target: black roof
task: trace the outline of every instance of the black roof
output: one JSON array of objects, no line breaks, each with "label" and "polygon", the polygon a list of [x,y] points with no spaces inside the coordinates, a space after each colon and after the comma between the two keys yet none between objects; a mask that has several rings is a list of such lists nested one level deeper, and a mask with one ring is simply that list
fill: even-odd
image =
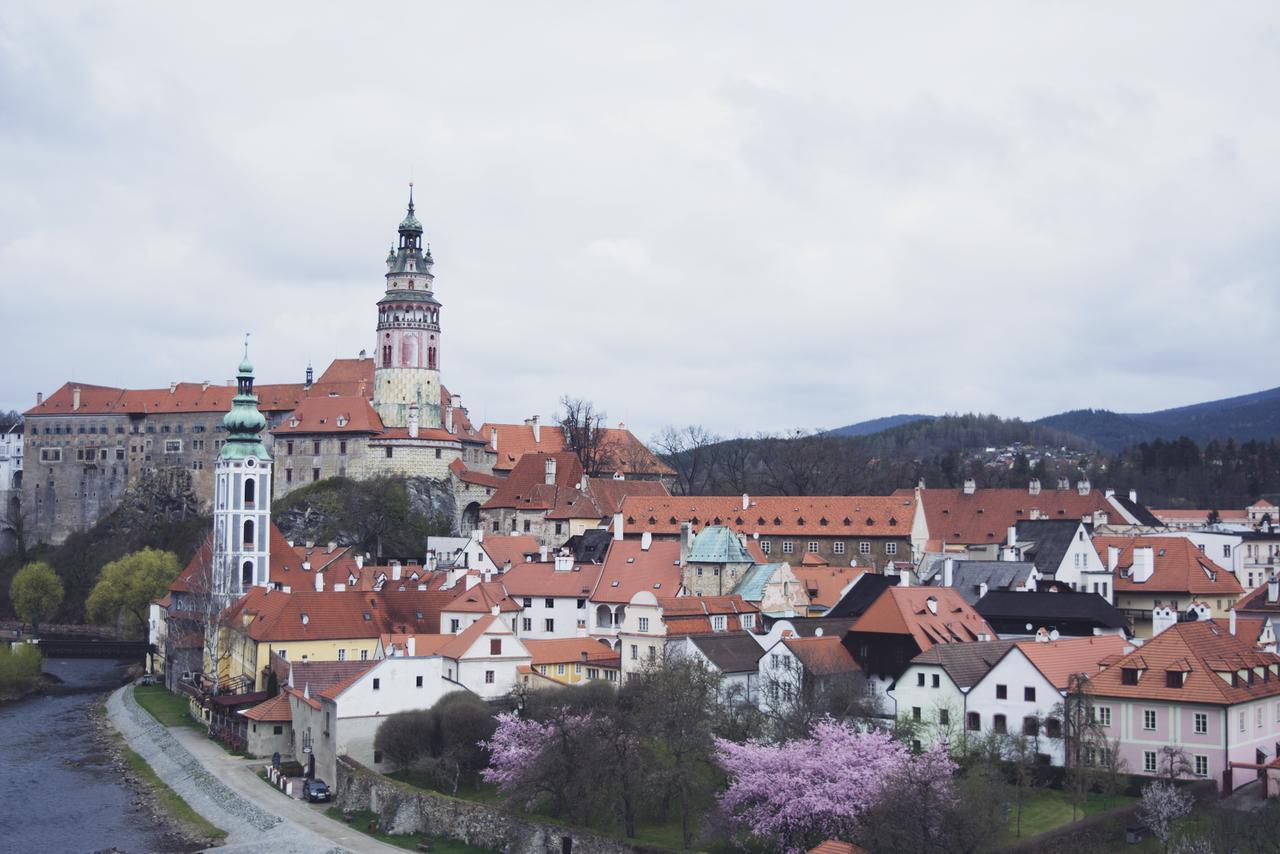
[{"label": "black roof", "polygon": [[1112,500],[1119,504],[1137,520],[1137,524],[1147,526],[1164,527],[1164,523],[1159,520],[1148,508],[1138,502],[1130,500],[1128,496],[1117,493],[1111,496]]},{"label": "black roof", "polygon": [[763,650],[758,642],[747,632],[735,632],[731,633],[703,634],[689,636],[690,641],[723,673],[732,673],[756,670]]},{"label": "black roof", "polygon": [[828,618],[836,617],[854,619],[862,615],[887,588],[893,586],[894,580],[885,575],[870,573],[863,573],[841,599],[824,616]]},{"label": "black roof", "polygon": [[612,539],[612,533],[604,529],[589,529],[580,534],[571,536],[565,543],[565,547],[569,549],[573,555],[576,563],[602,563],[610,546]]},{"label": "black roof", "polygon": [[1040,573],[1052,575],[1056,573],[1082,521],[1073,519],[1042,519],[1017,521],[1016,530],[1018,540],[1033,543],[1024,554],[1033,562]]},{"label": "black roof", "polygon": [[1128,622],[1122,613],[1098,594],[1082,592],[1077,593],[991,591],[974,605],[975,610],[988,622],[1016,620],[1038,624],[1049,622],[1090,622],[1105,628],[1128,628]]}]

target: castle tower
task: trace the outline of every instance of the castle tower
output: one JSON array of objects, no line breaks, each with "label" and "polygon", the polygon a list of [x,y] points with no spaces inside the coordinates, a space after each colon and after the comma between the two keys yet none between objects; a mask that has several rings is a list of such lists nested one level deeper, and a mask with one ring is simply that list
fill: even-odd
[{"label": "castle tower", "polygon": [[253,367],[248,358],[248,346],[246,340],[245,356],[238,369],[237,392],[222,423],[228,435],[221,448],[214,467],[215,492],[214,497],[213,583],[216,590],[229,598],[237,597],[254,585],[265,586],[270,584],[269,541],[272,459],[260,436],[267,422],[257,407],[257,398],[253,391]]},{"label": "castle tower", "polygon": [[411,184],[408,211],[399,226],[399,247],[392,247],[387,259],[386,292],[378,304],[374,406],[385,425],[391,427],[408,427],[410,406],[417,404],[419,426],[424,429],[441,427],[440,394],[440,304],[433,295],[432,259],[429,248],[424,252],[422,241],[423,229],[414,212]]}]

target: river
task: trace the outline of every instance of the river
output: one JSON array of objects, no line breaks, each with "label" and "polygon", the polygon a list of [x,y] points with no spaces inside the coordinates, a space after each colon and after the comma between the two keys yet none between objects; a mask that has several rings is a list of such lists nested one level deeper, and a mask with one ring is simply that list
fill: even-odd
[{"label": "river", "polygon": [[131,853],[165,851],[175,847],[145,808],[135,805],[139,797],[121,780],[108,755],[94,737],[91,715],[103,692],[121,685],[125,666],[111,661],[72,659],[46,659],[44,669],[60,678],[66,685],[86,688],[84,693],[34,697],[0,706],[0,852],[91,852],[114,849]]}]

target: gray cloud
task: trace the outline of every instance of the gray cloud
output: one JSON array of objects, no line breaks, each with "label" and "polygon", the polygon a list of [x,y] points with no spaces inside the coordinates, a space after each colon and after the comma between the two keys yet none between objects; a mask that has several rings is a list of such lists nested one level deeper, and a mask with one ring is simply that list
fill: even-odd
[{"label": "gray cloud", "polygon": [[933,5],[872,14],[845,4],[805,7],[661,4],[581,8],[381,6],[373,12],[320,4],[250,7],[87,6],[11,3],[0,20],[0,294],[10,361],[0,406],[23,408],[67,379],[142,387],[227,376],[246,328],[264,380],[300,380],[304,367],[370,347],[382,267],[410,176],[415,180],[445,311],[445,378],[480,418],[513,419],[551,410],[563,392],[586,396],[645,435],[671,422],[699,422],[721,432],[829,426],[901,411],[983,410],[1032,417],[1082,405],[1141,410],[1275,386],[1269,355],[1280,311],[1278,127],[1272,85],[1280,63],[1275,8],[1264,2],[1217,9]]}]

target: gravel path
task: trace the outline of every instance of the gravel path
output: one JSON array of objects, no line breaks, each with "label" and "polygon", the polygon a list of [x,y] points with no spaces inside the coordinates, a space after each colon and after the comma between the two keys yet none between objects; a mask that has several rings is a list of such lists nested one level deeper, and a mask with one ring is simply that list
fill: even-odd
[{"label": "gravel path", "polygon": [[402,850],[382,843],[325,816],[321,810],[276,792],[255,776],[262,763],[232,756],[192,728],[165,728],[135,702],[131,685],[115,691],[107,701],[108,718],[136,753],[146,760],[159,777],[201,815],[229,834],[219,851],[255,854],[385,854]]}]

